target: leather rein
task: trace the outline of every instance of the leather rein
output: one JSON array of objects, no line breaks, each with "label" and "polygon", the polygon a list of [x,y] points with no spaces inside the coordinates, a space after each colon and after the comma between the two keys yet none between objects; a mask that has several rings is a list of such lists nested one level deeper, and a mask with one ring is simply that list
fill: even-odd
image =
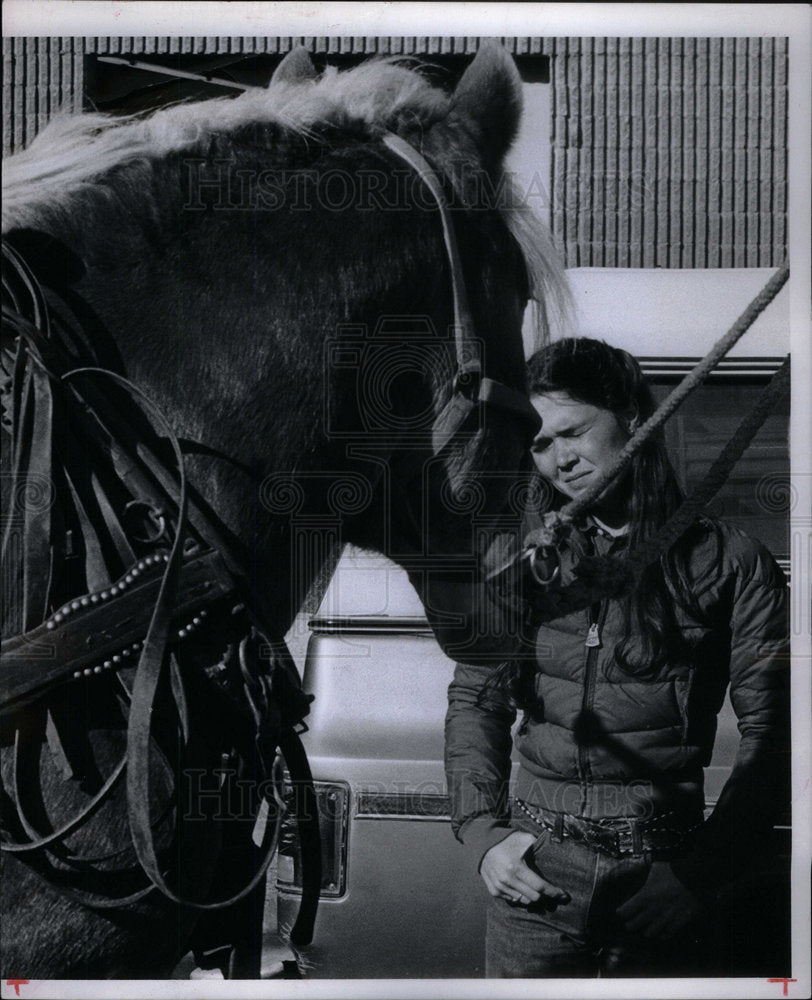
[{"label": "leather rein", "polygon": [[432,449],[435,457],[445,450],[470,424],[473,417],[492,409],[501,411],[536,432],[540,423],[538,415],[530,403],[526,393],[484,375],[480,340],[475,335],[475,328],[469,304],[451,213],[437,174],[421,154],[399,136],[387,133],[382,140],[385,146],[414,170],[429,189],[440,212],[445,246],[449,264],[453,298],[456,369],[451,381],[451,392],[448,400],[435,419],[432,430]]}]

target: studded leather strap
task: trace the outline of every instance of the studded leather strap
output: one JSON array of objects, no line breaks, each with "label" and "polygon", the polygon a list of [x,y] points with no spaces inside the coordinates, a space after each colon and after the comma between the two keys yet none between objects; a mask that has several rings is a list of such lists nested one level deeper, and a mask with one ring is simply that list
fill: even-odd
[{"label": "studded leather strap", "polygon": [[[0,719],[7,722],[22,708],[61,684],[135,663],[147,632],[165,564],[164,558],[155,556],[141,561],[109,588],[71,601],[35,629],[2,642],[3,671],[0,675]],[[197,616],[207,614],[207,606],[234,593],[233,583],[220,556],[212,551],[186,557],[183,564],[171,622],[175,635]]]}]

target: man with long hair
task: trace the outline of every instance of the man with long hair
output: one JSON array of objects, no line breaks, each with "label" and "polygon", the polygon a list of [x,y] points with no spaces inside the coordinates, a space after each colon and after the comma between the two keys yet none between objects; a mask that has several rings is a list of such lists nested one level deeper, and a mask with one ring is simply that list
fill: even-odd
[{"label": "man with long hair", "polygon": [[[450,689],[446,731],[446,765],[455,828],[491,894],[487,934],[487,974],[501,977],[757,974],[744,967],[733,904],[761,860],[775,820],[788,808],[789,747],[787,589],[781,570],[763,546],[729,524],[703,516],[622,595],[597,601],[589,607],[535,625],[535,658],[506,664],[497,677],[484,665],[458,664]],[[560,502],[577,498],[600,476],[655,407],[653,395],[632,355],[598,341],[583,338],[559,341],[535,354],[529,363],[531,400],[542,420],[531,449],[535,465]],[[566,580],[585,555],[624,557],[656,532],[679,507],[683,497],[661,435],[649,439],[622,475],[599,495],[560,547],[561,578]],[[742,738],[730,776],[709,818],[704,817],[703,767],[710,762],[719,711],[728,688]],[[514,737],[519,764],[513,799],[507,804],[513,724],[519,709],[523,717]]]}]

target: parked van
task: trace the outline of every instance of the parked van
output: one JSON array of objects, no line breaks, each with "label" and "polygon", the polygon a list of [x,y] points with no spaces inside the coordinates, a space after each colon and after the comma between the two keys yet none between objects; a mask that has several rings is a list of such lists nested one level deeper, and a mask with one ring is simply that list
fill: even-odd
[{"label": "parked van", "polygon": [[[390,562],[351,550],[343,556],[317,616],[308,622],[303,682],[315,699],[304,738],[319,795],[324,867],[322,892],[313,945],[303,955],[307,975],[316,978],[478,978],[484,976],[484,924],[488,892],[452,833],[443,765],[443,734],[447,689],[455,666],[437,646],[405,574]],[[735,319],[772,273],[768,270],[697,272],[588,270],[571,273],[580,332],[635,351],[662,399]],[[788,350],[787,301],[781,295],[712,376],[669,421],[668,438],[675,465],[689,489],[698,482]],[[770,417],[714,502],[713,510],[764,542],[788,569],[787,475],[787,405]],[[728,702],[721,713],[713,758],[705,773],[707,807],[712,808],[728,775],[739,739],[734,715]],[[277,918],[280,929],[292,924],[298,906],[301,874],[293,830],[278,861]],[[619,303],[635,303],[624,316]]]}]

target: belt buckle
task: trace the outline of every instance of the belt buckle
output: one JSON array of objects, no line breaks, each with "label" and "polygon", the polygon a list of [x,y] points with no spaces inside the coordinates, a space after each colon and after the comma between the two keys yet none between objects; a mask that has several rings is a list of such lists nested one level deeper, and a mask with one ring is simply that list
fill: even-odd
[{"label": "belt buckle", "polygon": [[623,853],[620,842],[620,832],[616,829],[610,829],[606,832],[610,834],[610,846],[606,848],[609,854],[616,858],[621,858]]},{"label": "belt buckle", "polygon": [[583,825],[582,832],[583,840],[589,847],[603,852],[615,858],[621,857],[621,853],[618,830],[597,826],[588,823]]},{"label": "belt buckle", "polygon": [[625,828],[615,830],[615,835],[617,846],[618,857],[628,856],[637,857],[643,856],[647,850],[651,849],[650,837],[646,836],[645,822],[632,817],[624,820]]},{"label": "belt buckle", "polygon": [[643,834],[642,823],[634,817],[628,820],[631,831],[632,851],[633,856],[639,856],[644,853]]}]

